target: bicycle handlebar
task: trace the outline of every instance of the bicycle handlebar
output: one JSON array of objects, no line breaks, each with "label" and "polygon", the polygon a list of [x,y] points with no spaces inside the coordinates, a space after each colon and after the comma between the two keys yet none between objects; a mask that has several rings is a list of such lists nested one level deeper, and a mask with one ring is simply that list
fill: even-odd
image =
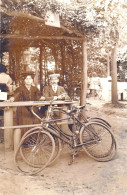
[{"label": "bicycle handlebar", "polygon": [[[50,110],[61,109],[61,111],[68,115],[74,114],[75,113],[79,110],[81,110],[85,108],[86,106],[87,105],[79,106],[78,106],[71,110],[65,110],[61,108],[63,107],[53,106],[52,105],[53,99],[50,103],[49,108],[50,112],[49,110],[50,113],[52,111]],[[33,115],[37,117],[40,121],[43,121],[44,119],[40,117],[37,113],[34,112],[33,108],[35,106],[33,106],[31,107],[30,108],[30,109]],[[48,117],[48,112],[47,115]]]},{"label": "bicycle handlebar", "polygon": [[76,109],[65,111],[67,110],[61,110],[64,112],[69,115],[70,115],[78,111],[79,110],[81,110],[85,108],[87,106],[84,105],[82,106],[78,106],[74,108]]},{"label": "bicycle handlebar", "polygon": [[40,118],[38,114],[34,112],[33,107],[35,106],[32,106],[31,108],[30,106],[30,110],[34,116],[36,116],[40,121],[44,121],[43,120],[41,117]]}]

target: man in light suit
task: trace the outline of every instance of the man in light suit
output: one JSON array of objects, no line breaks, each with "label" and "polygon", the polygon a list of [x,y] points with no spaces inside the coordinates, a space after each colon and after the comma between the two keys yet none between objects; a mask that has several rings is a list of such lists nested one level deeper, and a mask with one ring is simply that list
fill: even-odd
[{"label": "man in light suit", "polygon": [[63,87],[58,85],[59,79],[57,78],[61,75],[57,74],[51,74],[50,76],[49,74],[50,84],[49,86],[45,86],[43,91],[43,95],[45,98],[45,100],[70,100],[70,98]]},{"label": "man in light suit", "polygon": [[[70,100],[70,98],[66,92],[64,88],[64,87],[58,85],[59,79],[58,77],[61,75],[58,74],[53,74],[49,75],[49,85],[44,87],[43,92],[43,97],[46,98],[44,99],[48,101],[55,100]],[[45,106],[41,107],[40,111],[45,115],[48,108],[48,106]]]},{"label": "man in light suit", "polygon": [[[49,74],[50,84],[49,86],[45,86],[43,91],[43,95],[45,98],[45,100],[71,100],[64,88],[64,87],[58,85],[59,79],[58,77],[61,75],[58,74],[51,74],[50,76]],[[69,130],[67,125],[63,125],[66,127],[62,127],[63,131],[68,134],[71,134],[70,131],[72,129],[72,125],[69,125],[70,130]],[[46,111],[48,108],[48,106],[45,106],[41,108],[42,113],[46,113]],[[62,116],[59,115],[59,111],[58,113],[54,113],[54,117],[58,117],[58,118]],[[69,106],[64,106],[68,109],[69,109]],[[66,128],[66,132],[65,130]],[[66,115],[65,116],[66,118]]]}]

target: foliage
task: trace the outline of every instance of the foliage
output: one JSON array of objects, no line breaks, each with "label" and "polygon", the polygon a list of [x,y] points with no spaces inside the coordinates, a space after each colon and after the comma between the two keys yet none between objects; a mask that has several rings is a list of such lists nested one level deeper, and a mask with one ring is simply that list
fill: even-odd
[{"label": "foliage", "polygon": [[[50,10],[53,12],[58,13],[60,17],[61,24],[70,29],[74,29],[75,31],[80,33],[86,37],[88,44],[87,46],[88,50],[88,74],[91,74],[91,72],[96,72],[98,76],[106,76],[107,55],[110,55],[113,47],[117,44],[119,49],[118,53],[118,57],[119,61],[126,60],[126,51],[127,50],[123,49],[127,42],[126,40],[127,32],[127,27],[126,23],[127,19],[127,0],[71,0],[67,1],[53,0],[16,0],[1,0],[1,10],[5,12],[12,11],[23,13],[28,13],[34,16],[44,19],[47,11]],[[82,62],[81,57],[81,50],[80,43],[75,41],[66,41],[64,51],[66,55],[62,56],[61,51],[61,46],[62,42],[59,41],[58,43],[54,43],[55,48],[57,48],[57,51],[52,51],[52,56],[54,56],[57,66],[56,71],[59,71],[65,78],[66,82],[70,83],[70,78],[72,79],[72,83],[75,83],[75,79],[80,80],[81,66]],[[46,51],[48,60],[50,61],[48,53],[48,50]],[[62,67],[64,60],[64,68]],[[76,56],[78,51],[78,57]]]}]

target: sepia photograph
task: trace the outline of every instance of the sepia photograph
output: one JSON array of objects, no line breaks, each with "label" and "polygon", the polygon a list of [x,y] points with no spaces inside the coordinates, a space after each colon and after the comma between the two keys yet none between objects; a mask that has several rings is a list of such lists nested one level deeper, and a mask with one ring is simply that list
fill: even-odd
[{"label": "sepia photograph", "polygon": [[127,87],[127,0],[0,0],[0,195],[127,195]]}]

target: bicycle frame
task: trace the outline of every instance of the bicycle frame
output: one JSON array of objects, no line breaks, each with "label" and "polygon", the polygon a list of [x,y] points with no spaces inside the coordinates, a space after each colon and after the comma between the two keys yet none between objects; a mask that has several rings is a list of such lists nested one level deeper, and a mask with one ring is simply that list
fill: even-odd
[{"label": "bicycle frame", "polygon": [[[71,159],[70,164],[73,162],[76,155],[80,150],[81,148],[90,156],[94,159],[102,162],[111,160],[115,156],[116,150],[116,142],[114,137],[112,133],[105,124],[97,121],[90,122],[87,118],[82,115],[81,111],[85,106],[76,107],[70,110],[65,110],[58,107],[57,109],[64,113],[65,118],[55,118],[52,114],[55,108],[50,104],[47,114],[46,118],[41,118],[35,113],[32,108],[31,111],[36,117],[40,119],[41,123],[36,125],[36,127],[30,129],[24,134],[18,147],[15,156],[15,160],[17,168],[21,171],[26,173],[35,174],[43,170],[47,166],[54,162],[59,156],[62,148],[61,146],[61,142],[66,143],[69,147],[71,151]],[[65,124],[65,120],[72,120],[72,134],[65,133],[61,125]],[[18,159],[19,155],[20,155],[23,162]],[[67,124],[71,124],[68,121]],[[104,151],[103,149],[104,146]]]},{"label": "bicycle frame", "polygon": [[[74,112],[78,110],[77,109],[74,111],[68,112],[62,109],[62,110],[59,110],[70,117],[59,119],[55,119],[51,118],[50,112],[51,114],[54,108],[54,111],[57,108],[57,109],[61,109],[60,107],[52,107],[54,106],[50,105],[48,110],[47,115],[45,119],[41,119],[33,110],[32,108],[31,111],[35,116],[41,120],[42,126],[44,128],[49,132],[53,135],[51,136],[56,136],[58,138],[62,141],[70,145],[72,148],[79,147],[81,146],[92,142],[92,144],[94,140],[95,142],[95,137],[97,137],[96,141],[97,139],[98,141],[98,136],[94,134],[96,133],[94,131],[90,132],[91,130],[92,129],[88,130],[89,129],[85,130],[88,131],[94,139],[92,139],[88,141],[85,143],[85,142],[82,144],[76,142],[77,133],[76,135],[75,131],[76,130],[72,131],[72,135],[67,134],[64,132],[62,130],[58,123],[58,122],[68,120],[72,120],[73,122],[73,127],[76,123],[76,121],[79,125],[80,129],[78,129],[80,135],[80,131],[83,126],[85,126],[85,123],[87,123],[87,119],[81,114],[80,116],[81,116],[83,120],[83,124],[74,114],[71,113],[76,113]],[[78,136],[79,138],[79,135]]]}]

